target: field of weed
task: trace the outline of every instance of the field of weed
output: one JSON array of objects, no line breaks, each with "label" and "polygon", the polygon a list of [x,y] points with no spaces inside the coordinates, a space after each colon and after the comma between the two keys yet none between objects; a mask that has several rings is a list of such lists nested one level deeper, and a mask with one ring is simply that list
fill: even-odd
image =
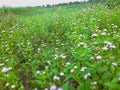
[{"label": "field of weed", "polygon": [[115,8],[111,9],[104,5],[99,3],[95,4],[90,4],[84,4],[70,5],[62,6],[58,6],[47,8],[36,7],[16,8],[1,8],[0,11],[0,90],[120,90],[120,29],[120,8]]}]

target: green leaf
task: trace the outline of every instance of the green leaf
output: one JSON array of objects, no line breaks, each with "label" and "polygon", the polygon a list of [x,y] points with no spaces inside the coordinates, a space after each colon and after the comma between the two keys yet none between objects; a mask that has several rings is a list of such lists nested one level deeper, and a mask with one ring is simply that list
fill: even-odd
[{"label": "green leaf", "polygon": [[117,78],[115,78],[111,81],[115,83],[119,81],[119,79]]},{"label": "green leaf", "polygon": [[70,90],[68,89],[69,87],[69,82],[67,82],[62,86],[63,88],[63,90]]},{"label": "green leaf", "polygon": [[90,82],[85,82],[87,83],[82,83],[78,86],[77,90],[90,90]]},{"label": "green leaf", "polygon": [[70,74],[66,77],[65,81],[68,81],[69,79],[73,79],[78,82],[79,82],[77,78],[78,77],[73,76],[75,75]]},{"label": "green leaf", "polygon": [[120,85],[116,83],[112,82],[108,82],[106,83],[105,84],[105,85],[111,88],[116,89],[120,89]]}]

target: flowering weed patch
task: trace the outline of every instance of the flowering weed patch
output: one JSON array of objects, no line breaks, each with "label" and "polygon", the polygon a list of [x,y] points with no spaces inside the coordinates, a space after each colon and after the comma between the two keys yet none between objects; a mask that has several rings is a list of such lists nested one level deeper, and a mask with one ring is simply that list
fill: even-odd
[{"label": "flowering weed patch", "polygon": [[7,12],[2,12],[5,10],[0,9],[0,70],[0,89],[3,90],[103,90],[101,89],[109,90],[113,90],[120,89],[119,85],[120,81],[120,67],[119,69],[120,63],[120,8],[109,9],[104,5],[100,4],[92,5],[88,4],[88,6],[80,9],[81,5],[77,4],[72,6],[62,6],[50,8],[43,8],[43,9],[36,7],[36,11],[32,11],[26,10],[26,13],[21,10],[26,8],[19,9],[22,12],[16,11],[17,13],[12,12],[13,9],[8,10]]}]

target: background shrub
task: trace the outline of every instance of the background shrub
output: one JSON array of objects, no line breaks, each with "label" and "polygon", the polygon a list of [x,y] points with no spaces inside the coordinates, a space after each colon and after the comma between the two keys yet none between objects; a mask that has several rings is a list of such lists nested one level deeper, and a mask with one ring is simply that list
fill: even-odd
[{"label": "background shrub", "polygon": [[107,2],[107,6],[110,8],[116,8],[120,6],[120,0],[108,0]]}]

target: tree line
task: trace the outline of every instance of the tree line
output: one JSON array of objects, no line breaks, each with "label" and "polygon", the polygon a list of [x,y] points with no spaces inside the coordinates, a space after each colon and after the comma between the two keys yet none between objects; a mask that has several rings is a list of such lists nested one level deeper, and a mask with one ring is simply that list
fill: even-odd
[{"label": "tree line", "polygon": [[[73,4],[79,4],[86,3],[86,1],[80,1],[82,2],[76,1],[75,2],[63,3],[52,5],[47,4],[49,5],[44,5],[41,7],[47,7],[60,6],[68,5]],[[87,3],[100,2],[106,2],[108,0],[88,0]]]}]

